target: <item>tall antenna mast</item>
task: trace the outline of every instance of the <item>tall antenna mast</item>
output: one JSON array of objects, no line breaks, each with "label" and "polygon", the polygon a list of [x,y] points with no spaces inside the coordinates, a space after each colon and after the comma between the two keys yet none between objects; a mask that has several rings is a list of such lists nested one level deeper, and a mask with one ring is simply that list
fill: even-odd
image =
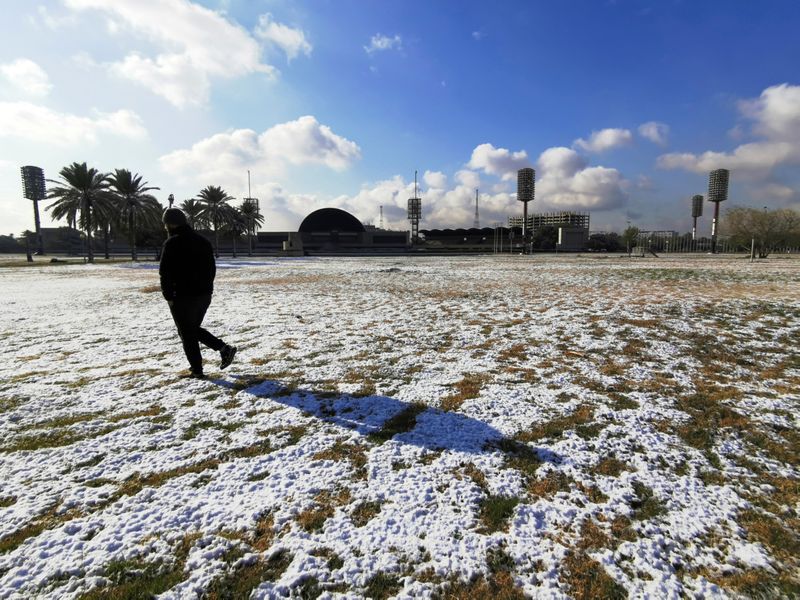
[{"label": "tall antenna mast", "polygon": [[479,199],[479,191],[476,187],[475,204],[475,214],[473,226],[474,228],[478,229],[480,228],[479,209],[478,205]]},{"label": "tall antenna mast", "polygon": [[380,205],[380,216],[379,227],[380,229],[384,229],[384,224],[383,209],[383,205]]},{"label": "tall antenna mast", "polygon": [[247,170],[248,178],[248,198],[252,198],[251,189],[250,170]]},{"label": "tall antenna mast", "polygon": [[419,240],[419,222],[421,218],[421,200],[418,196],[417,185],[417,171],[415,171],[414,197],[408,199],[407,212],[407,217],[410,222],[411,220],[411,231],[412,243],[416,244]]}]

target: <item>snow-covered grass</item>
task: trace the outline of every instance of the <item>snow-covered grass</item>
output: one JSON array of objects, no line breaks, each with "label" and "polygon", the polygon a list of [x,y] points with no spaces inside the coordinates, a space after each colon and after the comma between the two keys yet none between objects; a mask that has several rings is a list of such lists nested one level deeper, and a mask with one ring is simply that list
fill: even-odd
[{"label": "snow-covered grass", "polygon": [[800,260],[777,258],[753,264],[739,258],[646,258],[504,257],[317,259],[222,261],[206,327],[239,347],[236,363],[223,373],[216,368],[218,357],[206,350],[208,381],[180,380],[185,361],[152,265],[79,265],[1,269],[0,342],[0,597],[88,598],[186,597],[455,598],[735,597],[800,595],[800,507],[798,410],[800,406]]}]

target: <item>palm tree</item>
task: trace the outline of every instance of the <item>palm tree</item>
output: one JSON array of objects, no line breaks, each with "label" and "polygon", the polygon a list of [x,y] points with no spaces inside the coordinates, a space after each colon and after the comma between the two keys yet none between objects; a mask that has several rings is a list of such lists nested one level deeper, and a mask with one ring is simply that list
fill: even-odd
[{"label": "palm tree", "polygon": [[202,210],[200,211],[199,218],[212,225],[215,238],[215,256],[219,257],[219,239],[218,232],[220,227],[224,225],[227,211],[230,207],[227,203],[235,198],[229,196],[220,186],[206,186],[198,195],[197,201],[202,205]]},{"label": "palm tree", "polygon": [[203,224],[201,214],[203,210],[203,205],[195,199],[187,199],[179,206],[186,216],[189,225],[193,228],[197,228],[199,225]]},{"label": "palm tree", "polygon": [[239,209],[239,213],[241,214],[245,221],[248,238],[248,255],[252,257],[252,238],[255,234],[256,227],[263,225],[264,220],[264,216],[260,214],[258,205],[252,198],[246,198]]},{"label": "palm tree", "polygon": [[[111,200],[111,195],[108,190],[109,186],[107,175],[93,168],[88,168],[86,163],[79,163],[75,162],[59,171],[60,180],[46,180],[58,186],[50,189],[47,198],[57,200],[46,209],[51,210],[54,218],[60,219],[66,216],[68,220],[74,223],[78,221],[86,233],[87,241],[87,259],[89,263],[94,263],[94,254],[92,244],[92,233],[93,229],[92,216],[94,211],[98,208],[102,211]],[[78,212],[81,216],[76,219]]]},{"label": "palm tree", "polygon": [[233,258],[236,258],[237,254],[237,241],[240,236],[247,231],[247,223],[244,217],[239,210],[229,205],[224,215],[223,229],[231,234],[233,246]]},{"label": "palm tree", "polygon": [[131,261],[137,260],[136,247],[137,217],[144,221],[159,220],[161,215],[161,206],[154,196],[146,192],[161,189],[154,186],[149,186],[147,181],[142,182],[142,176],[138,174],[132,174],[128,169],[116,169],[114,173],[109,177],[109,181],[117,198],[118,214],[126,222],[131,250]]}]

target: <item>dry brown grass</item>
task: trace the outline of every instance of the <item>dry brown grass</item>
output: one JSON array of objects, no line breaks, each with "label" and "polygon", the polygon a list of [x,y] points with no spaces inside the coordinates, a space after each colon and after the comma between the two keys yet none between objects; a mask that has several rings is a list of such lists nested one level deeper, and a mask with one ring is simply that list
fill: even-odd
[{"label": "dry brown grass", "polygon": [[331,279],[333,276],[323,275],[292,275],[288,276],[252,279],[235,279],[228,282],[234,284],[249,286],[297,286],[303,284],[318,284]]},{"label": "dry brown grass", "polygon": [[371,502],[361,502],[351,511],[351,520],[356,527],[362,527],[379,514],[381,509],[381,502],[373,501]]},{"label": "dry brown grass", "polygon": [[73,509],[60,513],[57,505],[53,505],[20,529],[0,539],[0,555],[14,550],[24,543],[28,539],[37,536],[44,531],[53,529],[69,521],[84,516],[82,512]]},{"label": "dry brown grass", "polygon": [[583,523],[580,533],[580,538],[575,547],[580,550],[602,549],[611,547],[611,540],[604,530],[600,527],[589,517]]},{"label": "dry brown grass", "polygon": [[546,423],[535,426],[517,435],[517,439],[523,442],[534,442],[546,438],[558,438],[566,431],[588,425],[594,419],[594,408],[588,405],[580,405],[572,414],[554,419]]},{"label": "dry brown grass", "polygon": [[484,373],[465,374],[462,380],[453,385],[454,393],[445,397],[441,401],[440,406],[443,410],[451,412],[457,411],[466,400],[478,397],[483,386],[489,379],[488,375]]},{"label": "dry brown grass", "polygon": [[161,288],[160,285],[149,285],[144,287],[143,287],[138,290],[142,293],[149,294],[160,292],[161,292]]},{"label": "dry brown grass", "polygon": [[628,598],[627,591],[609,576],[601,564],[589,557],[585,551],[572,549],[562,564],[562,570],[560,576],[561,581],[568,587],[573,597],[577,600],[595,600],[599,598],[612,600]]},{"label": "dry brown grass", "polygon": [[482,576],[465,583],[459,580],[452,580],[434,593],[433,598],[437,600],[524,600],[525,596],[522,590],[514,583],[513,576],[508,572],[501,572],[487,578]]},{"label": "dry brown grass", "polygon": [[485,492],[488,488],[486,477],[484,473],[473,463],[469,462],[462,469],[463,473]]},{"label": "dry brown grass", "polygon": [[545,477],[528,479],[527,490],[530,495],[535,498],[550,498],[559,492],[569,492],[574,481],[571,477],[560,471],[551,471]]},{"label": "dry brown grass", "polygon": [[594,467],[593,472],[601,475],[617,477],[623,471],[631,470],[626,463],[613,457],[605,457]]},{"label": "dry brown grass", "polygon": [[517,343],[500,351],[497,356],[497,360],[501,362],[518,361],[522,362],[528,359],[527,350],[527,345],[522,343]]},{"label": "dry brown grass", "polygon": [[316,495],[314,501],[315,505],[300,512],[296,518],[298,525],[306,531],[311,532],[318,531],[322,529],[326,520],[334,515],[336,507],[349,503],[350,499],[350,491],[346,488],[339,488],[335,490],[324,490]]},{"label": "dry brown grass", "polygon": [[252,535],[252,540],[251,544],[254,550],[261,552],[265,551],[270,547],[275,536],[274,527],[274,518],[272,513],[261,514],[256,521],[255,528]]}]

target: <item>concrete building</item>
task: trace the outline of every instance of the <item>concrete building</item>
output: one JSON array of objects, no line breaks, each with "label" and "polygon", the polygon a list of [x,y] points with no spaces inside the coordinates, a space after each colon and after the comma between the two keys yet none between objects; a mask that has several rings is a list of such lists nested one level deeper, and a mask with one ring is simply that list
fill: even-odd
[{"label": "concrete building", "polygon": [[[581,251],[586,249],[589,235],[590,217],[589,213],[580,213],[568,211],[546,213],[537,213],[528,216],[527,229],[531,232],[531,236],[535,237],[538,231],[547,225],[558,229],[558,239],[557,250],[564,251]],[[521,228],[523,224],[523,217],[513,216],[508,219],[509,227]]]}]

